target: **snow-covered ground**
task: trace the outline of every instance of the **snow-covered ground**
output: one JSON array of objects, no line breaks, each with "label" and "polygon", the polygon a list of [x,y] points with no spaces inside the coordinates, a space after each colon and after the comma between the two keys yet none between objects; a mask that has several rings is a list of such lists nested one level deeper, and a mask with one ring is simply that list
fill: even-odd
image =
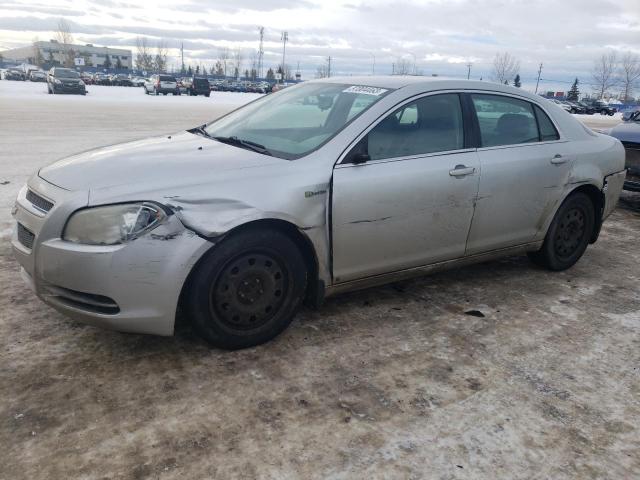
[{"label": "snow-covered ground", "polygon": [[88,96],[72,95],[48,95],[45,83],[38,83],[1,80],[0,85],[0,241],[5,241],[11,234],[10,210],[19,189],[31,174],[41,167],[68,155],[92,148],[161,134],[177,132],[210,121],[232,109],[258,98],[259,94],[223,92],[212,92],[211,97],[169,96],[145,95],[142,88],[128,87],[88,86]]}]

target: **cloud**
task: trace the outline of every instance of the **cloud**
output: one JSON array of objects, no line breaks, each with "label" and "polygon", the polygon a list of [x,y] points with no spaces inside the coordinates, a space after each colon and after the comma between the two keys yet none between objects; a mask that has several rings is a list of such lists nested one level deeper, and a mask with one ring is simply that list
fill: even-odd
[{"label": "cloud", "polygon": [[374,55],[376,73],[389,73],[397,58],[416,59],[417,69],[429,74],[467,76],[467,63],[472,62],[472,77],[488,77],[495,52],[508,51],[520,59],[522,76],[525,82],[534,79],[540,62],[544,64],[543,76],[568,82],[577,76],[586,82],[594,59],[608,46],[613,49],[640,52],[637,34],[640,29],[640,10],[636,0],[538,0],[534,2],[495,0],[238,0],[232,2],[216,0],[86,0],[0,0],[0,45],[11,46],[30,43],[34,36],[52,35],[60,15],[68,18],[77,41],[135,49],[136,36],[149,36],[152,46],[159,37],[167,41],[174,64],[178,62],[177,49],[184,43],[186,61],[213,64],[221,47],[239,48],[248,59],[258,46],[258,25],[265,26],[265,65],[274,67],[281,61],[280,32],[288,30],[287,62],[295,66],[298,62],[308,78],[328,55],[332,55],[332,70],[339,73],[354,74],[371,72]]}]

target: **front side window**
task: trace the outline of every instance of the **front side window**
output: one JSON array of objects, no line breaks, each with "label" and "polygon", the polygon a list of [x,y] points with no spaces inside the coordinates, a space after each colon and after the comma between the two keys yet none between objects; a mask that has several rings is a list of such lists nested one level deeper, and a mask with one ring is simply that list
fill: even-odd
[{"label": "front side window", "polygon": [[510,97],[495,95],[473,94],[471,95],[476,112],[480,130],[482,147],[487,147],[527,143],[540,141],[532,104],[528,102]]},{"label": "front side window", "polygon": [[367,135],[367,152],[371,160],[401,157],[463,149],[464,145],[464,135],[462,111],[458,94],[441,94],[424,97],[407,104],[390,114],[373,128]]},{"label": "front side window", "polygon": [[382,88],[328,83],[309,83],[285,89],[274,95],[269,95],[249,104],[210,124],[205,129],[208,136],[237,144],[241,141],[264,147],[264,151],[274,156],[287,159],[295,159],[303,156],[318,148],[338,133],[352,120],[365,111],[387,94],[391,90]]}]

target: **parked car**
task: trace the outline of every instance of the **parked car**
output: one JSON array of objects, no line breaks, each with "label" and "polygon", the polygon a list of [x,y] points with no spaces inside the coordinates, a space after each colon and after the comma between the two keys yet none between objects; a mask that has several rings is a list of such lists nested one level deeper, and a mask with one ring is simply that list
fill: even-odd
[{"label": "parked car", "polygon": [[548,98],[548,100],[557,105],[564,110],[570,113],[574,113],[571,111],[572,107],[566,103],[554,98]]},{"label": "parked car", "polygon": [[46,82],[47,80],[47,74],[44,72],[39,70],[35,70],[30,72],[29,80],[33,82]]},{"label": "parked car", "polygon": [[598,100],[591,102],[594,112],[600,113],[602,115],[606,115],[613,116],[617,111],[617,109],[602,101]]},{"label": "parked car", "polygon": [[595,112],[595,108],[585,102],[581,101],[575,103],[579,104],[578,105],[584,109],[584,113],[588,115],[593,115]]},{"label": "parked car", "polygon": [[620,140],[625,148],[626,155],[625,166],[627,170],[627,174],[623,189],[640,193],[640,110],[635,111],[627,112],[623,115],[623,122],[612,128],[603,132],[608,134]]},{"label": "parked car", "polygon": [[137,76],[135,76],[131,78],[131,82],[133,86],[138,87],[144,86],[145,81],[147,81],[147,79]]},{"label": "parked car", "polygon": [[144,89],[146,94],[153,94],[157,95],[161,94],[166,95],[170,93],[174,95],[180,95],[180,92],[176,78],[169,75],[157,74],[151,76],[144,84]]},{"label": "parked car", "polygon": [[282,90],[288,87],[295,85],[295,83],[287,82],[283,82],[285,83],[276,83],[272,86],[272,90],[270,90],[274,93],[278,91]]},{"label": "parked car", "polygon": [[49,70],[47,77],[47,86],[49,94],[53,94],[64,93],[86,95],[86,89],[85,84],[81,79],[79,74],[74,70],[66,68],[54,67]]},{"label": "parked car", "polygon": [[93,83],[97,85],[101,85],[106,86],[111,85],[111,83],[110,76],[104,73],[96,72],[93,76]]},{"label": "parked car", "polygon": [[4,79],[7,80],[15,80],[20,81],[24,80],[24,74],[19,70],[14,68],[10,68],[5,71],[4,75]]},{"label": "parked car", "polygon": [[110,77],[111,85],[118,86],[133,86],[133,84],[131,80],[127,75],[123,74],[115,74]]},{"label": "parked car", "polygon": [[258,99],[211,123],[188,131],[81,153],[38,170],[19,193],[13,214],[17,225],[11,244],[25,278],[42,300],[61,312],[88,323],[133,332],[172,335],[178,307],[204,338],[223,349],[254,346],[273,338],[289,325],[303,300],[319,306],[323,297],[525,251],[535,263],[554,271],[570,269],[597,238],[602,222],[614,209],[625,177],[623,145],[615,138],[593,132],[553,104],[515,87],[478,81],[396,76],[335,78],[306,82]]},{"label": "parked car", "polygon": [[80,75],[81,80],[86,84],[84,85],[89,85],[94,83],[93,77],[90,73],[86,72],[81,72]]},{"label": "parked car", "polygon": [[186,90],[188,95],[192,96],[203,95],[209,98],[211,89],[208,79],[199,77],[192,77],[190,81],[189,85]]}]

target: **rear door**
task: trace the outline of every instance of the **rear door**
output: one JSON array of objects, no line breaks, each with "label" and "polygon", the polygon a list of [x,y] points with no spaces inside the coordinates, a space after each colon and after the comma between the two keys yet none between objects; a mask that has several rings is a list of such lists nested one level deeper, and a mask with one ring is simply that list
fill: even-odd
[{"label": "rear door", "polygon": [[400,270],[463,256],[479,184],[480,166],[475,149],[466,148],[462,104],[458,93],[443,93],[409,100],[370,129],[334,170],[332,199],[333,275],[337,283]]},{"label": "rear door", "polygon": [[550,118],[539,106],[520,98],[496,94],[470,94],[479,125],[481,146],[478,151],[482,172],[477,203],[467,245],[467,255],[531,242],[542,227],[562,193],[569,177],[573,156],[570,143],[562,139]]}]

